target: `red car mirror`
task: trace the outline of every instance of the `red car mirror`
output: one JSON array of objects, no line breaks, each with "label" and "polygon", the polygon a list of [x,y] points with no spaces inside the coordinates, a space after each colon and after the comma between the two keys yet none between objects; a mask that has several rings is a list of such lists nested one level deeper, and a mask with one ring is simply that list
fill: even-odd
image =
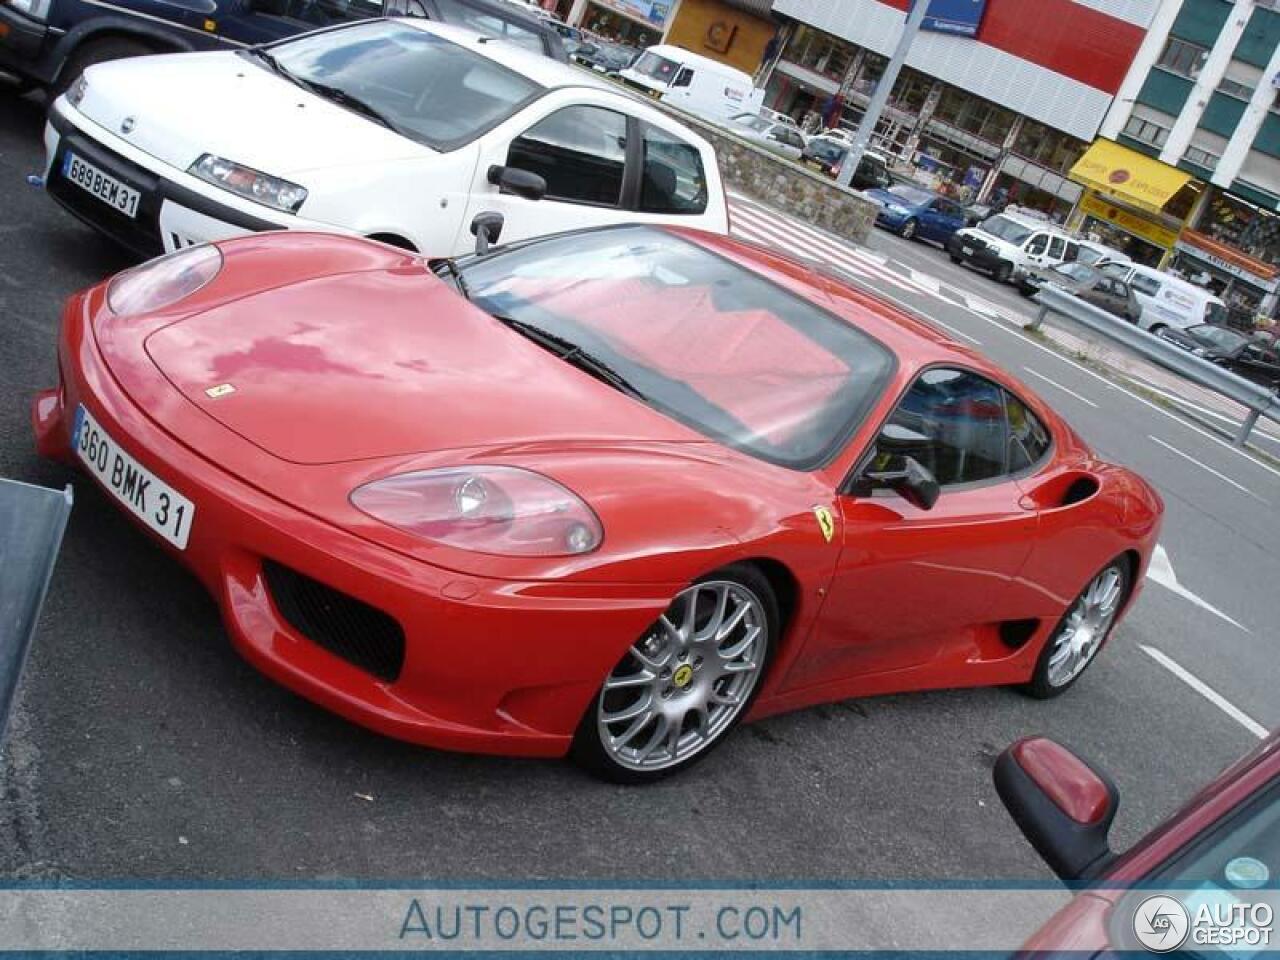
[{"label": "red car mirror", "polygon": [[1027,839],[1055,873],[1069,886],[1084,883],[1096,878],[1115,859],[1108,842],[1108,833],[1118,808],[1119,794],[1112,780],[1065,747],[1045,737],[1032,737],[1017,741],[1000,755],[995,766],[993,777],[998,795]]}]

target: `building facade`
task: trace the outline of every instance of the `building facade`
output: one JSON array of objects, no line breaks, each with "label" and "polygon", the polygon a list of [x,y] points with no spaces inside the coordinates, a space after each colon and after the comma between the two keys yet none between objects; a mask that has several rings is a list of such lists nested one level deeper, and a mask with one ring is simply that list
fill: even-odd
[{"label": "building facade", "polygon": [[[873,145],[964,196],[982,202],[997,198],[1040,209],[1064,220],[1085,192],[1068,174],[1095,137],[1161,9],[1161,0],[969,0],[964,4],[935,0],[931,9],[963,9],[970,23],[923,32],[917,37],[873,139]],[[856,127],[900,34],[909,0],[774,0],[773,13],[784,22],[777,54],[758,78],[766,87],[766,105],[799,118],[812,109],[845,127]]]},{"label": "building facade", "polygon": [[[1129,237],[1132,246],[1145,246],[1160,263],[1213,288],[1225,299],[1239,323],[1260,315],[1275,317],[1280,269],[1280,109],[1277,99],[1280,70],[1280,3],[1269,0],[1164,0],[1101,128],[1097,148],[1124,150],[1111,164],[1080,173],[1087,192],[1075,219],[1086,230],[1100,226]],[[1117,193],[1111,180],[1127,176],[1161,180],[1174,192],[1167,203],[1157,208]]]},{"label": "building facade", "polygon": [[721,61],[749,73],[758,69],[778,28],[770,13],[771,0],[559,0],[556,9],[569,23],[640,49],[660,43],[672,44]]}]

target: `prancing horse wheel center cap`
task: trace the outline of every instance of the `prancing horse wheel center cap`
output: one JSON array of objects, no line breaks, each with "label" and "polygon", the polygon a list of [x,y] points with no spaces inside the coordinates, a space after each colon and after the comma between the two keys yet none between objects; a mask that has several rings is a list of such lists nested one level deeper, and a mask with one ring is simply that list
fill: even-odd
[{"label": "prancing horse wheel center cap", "polygon": [[672,677],[672,681],[675,687],[680,689],[684,689],[688,687],[692,680],[694,671],[691,665],[684,664],[675,671]]}]

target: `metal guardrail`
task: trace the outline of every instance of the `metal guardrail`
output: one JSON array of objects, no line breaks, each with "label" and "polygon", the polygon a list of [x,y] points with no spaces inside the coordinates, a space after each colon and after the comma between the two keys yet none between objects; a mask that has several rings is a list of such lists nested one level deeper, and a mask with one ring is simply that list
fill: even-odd
[{"label": "metal guardrail", "polygon": [[1038,329],[1049,313],[1059,314],[1121,345],[1163,368],[1238,402],[1249,411],[1235,438],[1236,446],[1244,446],[1260,416],[1280,422],[1280,393],[1246,379],[1166,340],[1078,298],[1051,284],[1045,284],[1034,297],[1042,307],[1029,328]]},{"label": "metal guardrail", "polygon": [[70,486],[61,491],[0,479],[0,742],[2,746],[8,718],[23,666],[32,641],[71,509],[73,498]]}]

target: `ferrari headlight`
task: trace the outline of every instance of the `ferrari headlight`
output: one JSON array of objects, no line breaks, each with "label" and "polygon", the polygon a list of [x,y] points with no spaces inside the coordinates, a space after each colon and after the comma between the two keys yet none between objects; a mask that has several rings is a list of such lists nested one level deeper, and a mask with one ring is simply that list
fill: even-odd
[{"label": "ferrari headlight", "polygon": [[161,309],[192,295],[216,277],[222,267],[222,257],[218,247],[211,245],[199,245],[157,258],[119,274],[111,280],[107,292],[107,303],[112,312],[120,316],[129,316]]},{"label": "ferrari headlight", "polygon": [[65,95],[69,103],[75,107],[79,107],[87,92],[88,86],[87,80],[84,72],[81,72],[76,79],[68,89]]},{"label": "ferrari headlight", "polygon": [[245,198],[288,213],[295,213],[306,199],[308,192],[304,187],[211,154],[204,154],[190,166],[188,172],[206,181],[214,184]]},{"label": "ferrari headlight", "polygon": [[592,552],[603,542],[603,528],[592,510],[576,495],[554,480],[529,470],[504,466],[475,466],[411,472],[373,481],[354,490],[349,497],[354,506],[376,519],[424,539],[475,552],[513,556],[570,556]]}]

